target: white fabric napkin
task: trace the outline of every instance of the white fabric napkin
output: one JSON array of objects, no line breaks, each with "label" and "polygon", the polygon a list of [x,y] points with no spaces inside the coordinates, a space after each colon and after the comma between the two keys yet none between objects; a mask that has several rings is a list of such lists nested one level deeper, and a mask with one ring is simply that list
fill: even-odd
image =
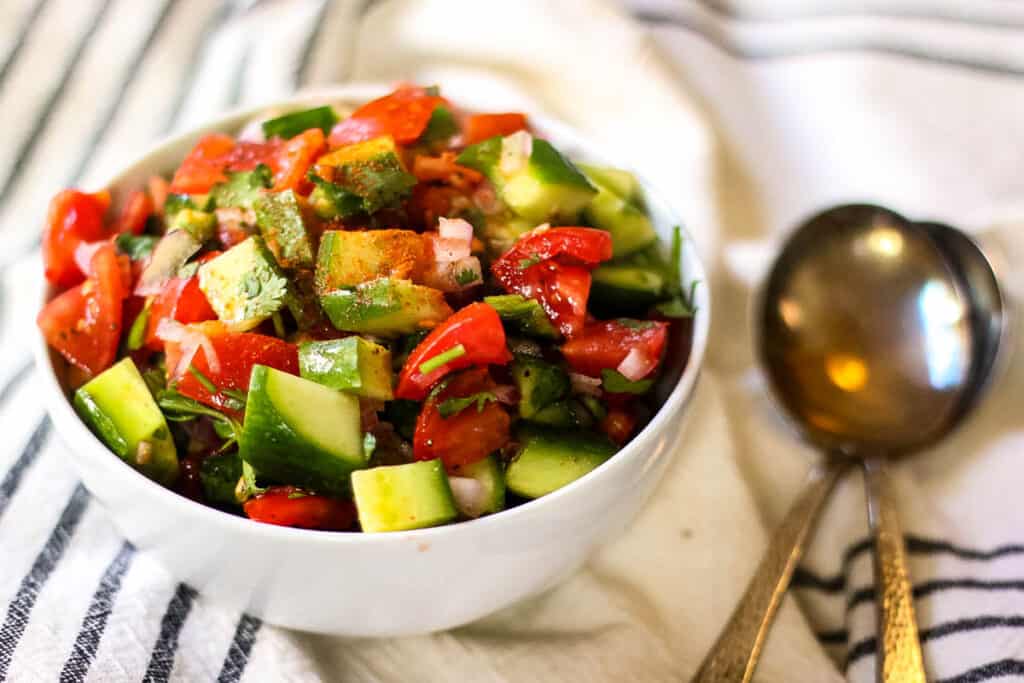
[{"label": "white fabric napkin", "polygon": [[[204,0],[19,0],[0,4],[0,111],[4,111],[5,143],[0,149],[0,229],[4,234],[0,385],[0,645],[0,680],[500,681],[670,681],[691,676],[738,598],[774,527],[799,490],[815,455],[786,430],[754,367],[746,323],[750,294],[784,233],[799,219],[832,203],[859,199],[885,203],[912,216],[942,219],[977,233],[1004,263],[1003,282],[1014,299],[1024,291],[1024,277],[1010,267],[1024,254],[1017,207],[1024,192],[1018,145],[1024,141],[1024,10],[1008,2],[944,0],[708,3],[662,0],[544,2],[249,0],[217,3]],[[715,319],[707,369],[693,405],[693,424],[663,485],[628,534],[599,552],[585,570],[547,595],[453,632],[417,638],[354,641],[288,632],[218,608],[214,596],[197,595],[125,543],[63,464],[74,453],[51,433],[27,360],[39,267],[38,257],[20,258],[35,242],[48,197],[59,187],[103,177],[168,129],[191,125],[234,104],[273,100],[297,88],[356,79],[437,82],[453,93],[483,88],[517,106],[540,109],[567,120],[651,178],[677,205],[709,268]],[[1024,676],[1024,544],[1018,500],[1023,476],[1016,459],[1024,434],[1014,398],[1023,370],[1015,352],[1004,375],[973,421],[934,452],[900,466],[896,472],[930,680],[973,681]],[[874,681],[874,607],[862,483],[852,476],[838,489],[767,645],[758,681]]]}]

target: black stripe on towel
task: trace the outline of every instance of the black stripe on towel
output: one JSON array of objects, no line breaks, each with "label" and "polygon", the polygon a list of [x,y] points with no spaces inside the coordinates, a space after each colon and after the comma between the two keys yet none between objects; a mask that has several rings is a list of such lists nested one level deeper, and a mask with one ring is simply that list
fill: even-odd
[{"label": "black stripe on towel", "polygon": [[1024,676],[1024,661],[1009,659],[1005,659],[974,668],[960,675],[936,681],[936,683],[978,683],[998,678],[1005,678],[1011,676]]},{"label": "black stripe on towel", "polygon": [[11,69],[16,62],[37,20],[43,9],[47,5],[47,0],[37,0],[26,16],[25,21],[18,27],[13,44],[4,62],[0,67],[0,84],[2,84]]},{"label": "black stripe on towel", "polygon": [[[924,643],[954,634],[999,628],[1024,628],[1024,616],[980,616],[943,623],[920,631],[920,641]],[[859,659],[874,654],[877,648],[877,639],[873,636],[859,641],[849,648],[845,665],[847,669]]]},{"label": "black stripe on towel", "polygon": [[84,680],[97,651],[116,597],[120,590],[122,581],[130,566],[136,550],[129,542],[125,541],[117,554],[106,569],[93,596],[70,654],[60,674],[60,683],[76,683]]},{"label": "black stripe on towel", "polygon": [[60,560],[81,519],[90,499],[84,487],[79,482],[57,523],[28,573],[22,581],[16,594],[9,604],[5,620],[0,628],[0,681],[5,679],[16,648],[27,626],[36,601],[47,580]]},{"label": "black stripe on towel", "polygon": [[242,614],[237,624],[233,639],[228,651],[217,679],[217,683],[237,683],[240,679],[248,662],[250,653],[262,624],[262,620],[247,614]]},{"label": "black stripe on towel", "polygon": [[99,124],[89,137],[89,143],[82,152],[65,186],[73,186],[79,183],[98,146],[106,134],[115,116],[117,108],[121,103],[129,87],[134,81],[152,46],[165,25],[177,0],[165,0],[164,4],[148,33],[141,42],[114,94],[108,99],[103,116],[99,117]]},{"label": "black stripe on towel", "polygon": [[162,683],[167,681],[172,670],[181,630],[189,614],[197,594],[196,590],[180,582],[167,607],[161,622],[160,632],[152,652],[143,683]]},{"label": "black stripe on towel", "polygon": [[18,458],[6,473],[0,484],[0,515],[1,517],[17,490],[24,474],[37,459],[49,435],[52,425],[48,413],[42,419],[29,439]]},{"label": "black stripe on towel", "polygon": [[[912,590],[914,599],[920,599],[934,593],[955,589],[979,590],[992,592],[1003,591],[1024,591],[1024,580],[984,580],[969,578],[961,578],[957,579],[938,579],[925,582],[914,586]],[[846,609],[849,611],[862,604],[875,601],[875,590],[873,586],[868,587],[859,589],[851,594],[848,600]]]},{"label": "black stripe on towel", "polygon": [[8,176],[0,188],[0,202],[5,201],[9,192],[15,181],[19,176],[37,144],[44,136],[43,134],[67,87],[70,80],[82,59],[84,51],[92,42],[92,38],[102,23],[111,5],[111,0],[104,0],[103,4],[93,17],[91,23],[82,35],[65,64],[64,70],[58,82],[50,94],[37,118],[33,129],[18,150]]},{"label": "black stripe on towel", "polygon": [[989,60],[958,57],[935,53],[913,46],[902,46],[879,41],[850,43],[835,43],[800,47],[785,46],[764,48],[753,48],[744,46],[722,31],[682,16],[671,16],[658,13],[638,12],[633,15],[640,21],[653,26],[667,26],[698,35],[719,50],[735,58],[752,61],[784,59],[834,53],[871,53],[892,56],[922,62],[1002,76],[1024,76],[1024,68]]}]

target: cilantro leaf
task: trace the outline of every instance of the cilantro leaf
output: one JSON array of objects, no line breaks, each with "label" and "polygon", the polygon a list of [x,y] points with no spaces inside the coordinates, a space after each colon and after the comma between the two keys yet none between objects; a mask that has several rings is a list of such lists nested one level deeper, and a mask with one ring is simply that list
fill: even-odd
[{"label": "cilantro leaf", "polygon": [[272,187],[272,174],[268,166],[260,164],[250,171],[238,172],[227,172],[228,180],[214,186],[210,195],[216,206],[221,208],[236,207],[247,209],[252,209],[256,200],[263,195],[262,190]]},{"label": "cilantro leaf", "polygon": [[478,413],[482,412],[487,403],[493,401],[497,401],[496,395],[491,392],[486,391],[476,393],[468,397],[447,399],[438,406],[438,410],[441,416],[446,419],[461,412],[475,403]]}]

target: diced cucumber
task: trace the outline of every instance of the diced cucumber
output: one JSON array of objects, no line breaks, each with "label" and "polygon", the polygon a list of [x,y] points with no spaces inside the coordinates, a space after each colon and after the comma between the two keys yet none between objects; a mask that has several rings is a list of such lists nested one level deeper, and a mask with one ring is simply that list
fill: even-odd
[{"label": "diced cucumber", "polygon": [[512,377],[520,392],[519,409],[520,416],[528,420],[534,417],[545,408],[563,399],[569,393],[570,383],[567,373],[553,364],[527,356],[517,356],[511,367]]},{"label": "diced cucumber", "polygon": [[419,143],[430,146],[438,143],[445,142],[459,131],[459,126],[454,116],[449,108],[439,105],[433,111],[426,127],[418,140]]},{"label": "diced cucumber", "polygon": [[179,472],[176,448],[165,419],[137,368],[131,358],[124,358],[79,388],[75,393],[73,403],[78,413],[97,436],[116,454],[146,476],[165,485],[170,485],[176,480]]},{"label": "diced cucumber", "polygon": [[384,466],[353,472],[351,478],[352,491],[362,530],[371,533],[407,530],[440,525],[454,520],[458,515],[446,473],[439,459],[398,465]]},{"label": "diced cucumber", "polygon": [[409,230],[388,229],[363,231],[330,230],[323,233],[317,257],[316,272],[316,289],[320,295],[340,288],[358,285],[378,278],[411,279],[420,274],[427,257],[427,243],[421,234]]},{"label": "diced cucumber", "polygon": [[[501,511],[505,506],[505,485],[503,469],[497,457],[490,455],[480,461],[457,467],[457,474],[453,474],[449,479],[457,507],[462,515],[472,518]],[[458,487],[465,486],[470,489],[461,496]],[[460,479],[469,480],[465,484]]]},{"label": "diced cucumber", "polygon": [[232,325],[237,329],[250,329],[269,317],[283,306],[290,288],[288,281],[278,267],[275,260],[260,237],[253,236],[234,246],[222,254],[202,264],[198,270],[199,286],[221,321]]},{"label": "diced cucumber", "polygon": [[599,466],[616,452],[616,447],[612,442],[597,434],[582,431],[572,432],[534,429],[523,429],[518,436],[522,444],[520,452],[508,465],[506,471],[506,483],[508,490],[527,498],[537,498],[552,492],[583,476]]},{"label": "diced cucumber", "polygon": [[615,194],[638,207],[643,205],[643,196],[641,186],[637,178],[628,171],[612,167],[604,167],[581,163],[576,163],[577,167],[581,169],[594,186],[602,186],[610,190]]},{"label": "diced cucumber", "polygon": [[559,335],[558,331],[552,324],[540,304],[535,300],[525,298],[517,294],[484,297],[484,301],[495,308],[502,320],[508,323],[517,331],[525,335],[551,339],[556,339]]},{"label": "diced cucumber", "polygon": [[603,317],[612,317],[640,313],[653,304],[665,298],[666,283],[664,277],[656,269],[638,266],[603,264],[592,272],[592,284],[589,302],[597,315]]},{"label": "diced cucumber", "polygon": [[439,290],[414,284],[410,281],[381,278],[355,287],[339,289],[321,296],[321,306],[335,327],[339,330],[386,336],[409,334],[422,328],[425,323],[439,323],[453,314]]},{"label": "diced cucumber", "polygon": [[307,228],[302,209],[303,201],[290,189],[282,192],[261,196],[254,204],[258,227],[265,243],[272,253],[281,267],[287,269],[312,268],[314,264],[313,240]]},{"label": "diced cucumber", "polygon": [[530,418],[531,422],[552,427],[588,429],[593,426],[595,420],[593,415],[579,399],[561,400],[543,408]]},{"label": "diced cucumber", "polygon": [[492,258],[497,258],[511,248],[518,238],[536,226],[534,222],[512,215],[508,212],[502,212],[496,215],[488,216],[482,221],[481,237],[485,244],[487,252]]},{"label": "diced cucumber", "polygon": [[598,185],[598,194],[591,199],[585,210],[585,217],[588,223],[594,227],[608,231],[612,237],[614,257],[620,258],[649,246],[657,241],[657,236],[651,221],[644,211],[616,194],[608,188]]},{"label": "diced cucumber", "polygon": [[261,365],[255,365],[252,372],[240,445],[240,455],[260,476],[271,480],[329,493],[345,493],[348,489],[350,472],[366,466],[361,428],[359,400],[354,396],[336,391],[312,381]]},{"label": "diced cucumber", "polygon": [[215,185],[209,194],[217,208],[237,207],[247,209],[252,209],[257,201],[264,196],[264,189],[271,187],[273,183],[270,168],[263,164],[259,164],[254,170],[239,172],[228,172],[228,181]]},{"label": "diced cucumber", "polygon": [[322,106],[314,108],[293,112],[262,122],[262,128],[265,138],[279,137],[285,140],[296,136],[309,129],[318,128],[328,133],[339,120],[338,115],[331,106]]},{"label": "diced cucumber", "polygon": [[242,476],[242,461],[237,451],[206,457],[200,465],[200,480],[203,491],[203,496],[206,502],[223,507],[237,507],[238,504],[235,493],[239,480]]},{"label": "diced cucumber", "polygon": [[299,363],[301,376],[328,387],[368,398],[389,401],[393,399],[392,382],[391,352],[386,348],[357,336],[353,336],[342,339],[302,343],[299,348]]},{"label": "diced cucumber", "polygon": [[529,158],[522,167],[511,173],[503,172],[501,160],[504,146],[518,146],[523,132],[504,138],[492,138],[466,148],[458,158],[458,163],[475,169],[487,175],[503,200],[514,212],[525,219],[539,223],[550,220],[558,221],[573,220],[595,194],[596,190],[581,172],[546,140],[532,138]]}]

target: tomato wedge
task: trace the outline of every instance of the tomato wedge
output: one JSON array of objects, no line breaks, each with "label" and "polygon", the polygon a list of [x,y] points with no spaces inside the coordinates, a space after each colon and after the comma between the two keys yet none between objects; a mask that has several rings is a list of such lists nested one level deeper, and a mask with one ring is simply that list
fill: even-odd
[{"label": "tomato wedge", "polygon": [[370,102],[357,109],[351,116],[335,125],[330,134],[328,141],[333,148],[364,141],[384,135],[391,135],[397,144],[403,145],[412,143],[422,135],[436,106],[447,103],[442,97],[428,95],[424,88],[407,86],[400,88],[386,96]]},{"label": "tomato wedge", "polygon": [[356,509],[352,502],[309,493],[292,486],[275,486],[245,502],[243,508],[247,517],[256,521],[271,524],[309,529],[344,531],[353,527],[356,519]]},{"label": "tomato wedge", "polygon": [[138,236],[143,232],[149,217],[153,214],[155,209],[154,202],[145,191],[135,191],[130,196],[116,222],[114,228],[114,233],[130,233]]},{"label": "tomato wedge", "polygon": [[323,131],[314,127],[282,143],[275,156],[274,165],[274,184],[271,191],[278,192],[288,189],[299,190],[301,194],[308,194],[306,175],[310,167],[325,148],[325,137]]},{"label": "tomato wedge", "polygon": [[115,359],[122,328],[123,312],[122,305],[128,293],[121,264],[113,244],[108,243],[97,249],[90,262],[90,275],[86,281],[51,300],[38,315],[37,323],[49,345],[57,350],[71,363],[92,375],[100,373],[112,364]]},{"label": "tomato wedge", "polygon": [[174,174],[169,190],[173,193],[200,194],[207,193],[216,183],[226,181],[224,158],[235,148],[235,140],[229,135],[214,133],[201,138]]},{"label": "tomato wedge", "polygon": [[609,233],[597,229],[577,227],[559,227],[536,230],[524,235],[503,255],[492,264],[492,272],[506,290],[538,301],[563,335],[572,337],[581,331],[586,319],[586,308],[591,282],[589,270],[612,256],[612,245]]},{"label": "tomato wedge", "polygon": [[[513,359],[506,347],[506,339],[501,320],[494,308],[482,301],[464,307],[443,323],[433,329],[411,353],[401,372],[395,396],[402,399],[421,400],[426,397],[431,387],[447,374],[471,366],[485,366],[489,364],[506,364]],[[462,354],[425,373],[421,369],[424,363],[430,363],[432,359],[441,357],[462,346]]]},{"label": "tomato wedge", "polygon": [[75,261],[75,251],[81,243],[101,240],[107,236],[103,218],[110,202],[109,193],[88,194],[75,190],[69,189],[60,192],[51,200],[42,239],[42,248],[46,279],[58,287],[68,287],[82,282],[85,278]]},{"label": "tomato wedge", "polygon": [[485,402],[480,410],[475,403],[457,413],[446,418],[441,415],[438,408],[446,399],[468,397],[478,393],[491,391],[496,387],[486,368],[473,368],[455,375],[443,389],[427,400],[417,420],[414,436],[414,457],[419,460],[441,459],[446,468],[450,469],[478,461],[507,444],[510,438],[510,417],[500,404],[494,401]]},{"label": "tomato wedge", "polygon": [[[202,348],[197,351],[192,361],[192,366],[208,378],[219,391],[212,394],[193,373],[187,373],[177,382],[176,389],[182,394],[212,407],[240,416],[240,412],[233,409],[231,397],[224,394],[223,390],[247,392],[253,365],[259,364],[265,365],[293,374],[298,374],[298,353],[295,345],[274,337],[253,333],[229,333],[222,325],[209,323],[203,326],[203,331],[211,342],[219,363],[219,372],[213,372]],[[172,372],[181,357],[181,348],[178,343],[167,342],[165,346],[167,371]]]},{"label": "tomato wedge", "polygon": [[526,116],[521,113],[494,113],[492,114],[478,114],[469,116],[465,122],[463,135],[465,144],[470,145],[497,136],[506,136],[518,131],[528,129]]},{"label": "tomato wedge", "polygon": [[[598,378],[604,369],[616,369],[629,353],[635,349],[649,359],[659,362],[667,340],[669,323],[662,321],[618,319],[596,323],[586,326],[581,333],[564,344],[560,349],[570,366],[577,372]],[[655,363],[648,376],[658,367]]]}]

